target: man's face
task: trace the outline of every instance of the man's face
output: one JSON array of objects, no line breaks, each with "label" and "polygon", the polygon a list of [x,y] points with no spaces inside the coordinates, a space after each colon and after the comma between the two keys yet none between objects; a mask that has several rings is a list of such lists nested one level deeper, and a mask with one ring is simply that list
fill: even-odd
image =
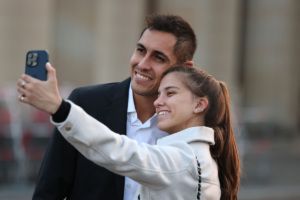
[{"label": "man's face", "polygon": [[156,96],[158,89],[162,73],[176,63],[176,57],[173,51],[176,41],[176,37],[169,33],[153,30],[146,29],[137,44],[137,46],[130,60],[131,69],[132,87],[134,94],[145,96]]}]

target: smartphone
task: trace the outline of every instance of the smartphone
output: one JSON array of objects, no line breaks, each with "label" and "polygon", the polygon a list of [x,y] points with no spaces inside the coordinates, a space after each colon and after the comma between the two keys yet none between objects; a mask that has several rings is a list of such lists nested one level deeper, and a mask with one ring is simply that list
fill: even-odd
[{"label": "smartphone", "polygon": [[31,50],[27,52],[26,57],[25,74],[27,74],[35,78],[42,80],[47,80],[47,73],[46,66],[45,66],[49,59],[48,52],[45,50]]}]

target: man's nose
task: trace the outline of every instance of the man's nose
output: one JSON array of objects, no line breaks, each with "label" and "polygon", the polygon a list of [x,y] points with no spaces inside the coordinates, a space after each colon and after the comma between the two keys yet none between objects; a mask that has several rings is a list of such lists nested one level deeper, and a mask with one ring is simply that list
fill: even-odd
[{"label": "man's nose", "polygon": [[141,69],[145,70],[149,70],[151,67],[150,60],[149,56],[145,55],[140,61],[138,64],[138,67]]}]

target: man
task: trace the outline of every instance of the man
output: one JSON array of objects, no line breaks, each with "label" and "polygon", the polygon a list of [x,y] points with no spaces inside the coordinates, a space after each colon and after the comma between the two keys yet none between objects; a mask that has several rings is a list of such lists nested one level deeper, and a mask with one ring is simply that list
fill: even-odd
[{"label": "man", "polygon": [[[72,101],[80,106],[89,114],[106,125],[113,131],[121,134],[125,134],[139,142],[145,142],[154,144],[158,138],[164,135],[156,126],[156,118],[153,103],[156,98],[161,74],[167,69],[176,64],[184,64],[191,67],[193,64],[192,58],[196,48],[196,38],[194,32],[188,23],[178,16],[166,15],[153,15],[146,18],[147,24],[141,35],[134,52],[130,60],[131,70],[131,78],[119,83],[111,83],[80,88],[74,90],[69,97]],[[55,130],[52,138],[42,163],[36,187],[33,196],[33,200],[50,199],[76,199],[80,200],[85,199],[97,200],[101,199],[106,200],[110,199],[115,200],[131,200],[140,186],[132,180],[112,173],[105,169],[98,166],[85,158],[80,154]]]}]

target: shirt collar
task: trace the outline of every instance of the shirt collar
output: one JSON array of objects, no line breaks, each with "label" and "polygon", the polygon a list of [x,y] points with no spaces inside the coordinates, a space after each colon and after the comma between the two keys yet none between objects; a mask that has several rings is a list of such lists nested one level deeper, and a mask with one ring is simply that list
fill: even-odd
[{"label": "shirt collar", "polygon": [[133,94],[131,86],[131,84],[130,84],[128,96],[128,102],[127,113],[131,113],[136,112],[136,111],[134,103]]},{"label": "shirt collar", "polygon": [[144,127],[149,127],[153,125],[154,123],[156,126],[157,121],[157,117],[156,113],[142,125],[139,119],[138,119],[134,102],[133,93],[132,88],[130,83],[130,85],[128,95],[128,101],[127,112],[128,118],[131,124],[134,125],[141,125]]},{"label": "shirt collar", "polygon": [[179,132],[172,134],[169,135],[158,140],[158,144],[165,145],[171,144],[175,142],[173,141],[184,141],[188,143],[195,141],[200,141],[210,143],[208,144],[213,145],[215,144],[214,137],[214,130],[211,128],[204,126],[196,126],[198,127],[193,127],[185,129]]}]

